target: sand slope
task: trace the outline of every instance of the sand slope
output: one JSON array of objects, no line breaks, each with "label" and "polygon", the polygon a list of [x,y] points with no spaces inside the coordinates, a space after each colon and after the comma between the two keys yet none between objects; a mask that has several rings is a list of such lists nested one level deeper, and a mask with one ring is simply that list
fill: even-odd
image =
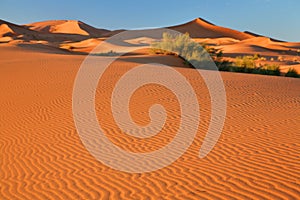
[{"label": "sand slope", "polygon": [[[35,52],[19,47],[0,46],[0,85],[1,89],[0,114],[0,149],[1,153],[0,172],[0,189],[1,199],[127,199],[196,199],[299,199],[300,169],[299,161],[300,143],[300,79],[233,73],[222,73],[227,94],[228,111],[222,136],[212,152],[205,159],[199,159],[198,154],[210,117],[210,99],[201,77],[195,76],[191,69],[176,67],[178,71],[185,75],[197,92],[201,110],[201,124],[195,141],[185,154],[169,167],[151,173],[139,174],[130,174],[116,171],[95,160],[83,146],[76,131],[72,115],[72,92],[74,79],[81,63],[85,57],[80,55],[66,55]],[[107,123],[104,128],[112,141],[126,149],[136,151],[149,151],[157,148],[171,140],[176,129],[175,122],[179,119],[177,103],[173,101],[165,101],[164,95],[169,94],[161,87],[155,87],[148,90],[140,90],[132,100],[141,102],[148,95],[147,91],[154,91],[161,103],[167,103],[169,111],[169,124],[164,133],[149,141],[142,141],[120,134],[114,123]],[[114,79],[132,67],[150,60],[178,66],[184,66],[176,58],[169,56],[150,56],[126,56],[114,64],[110,71],[112,79],[103,86],[106,90],[97,90],[96,107],[99,120],[109,120],[110,112],[102,112],[107,103],[102,97],[107,95],[112,90]],[[143,105],[133,103],[134,117],[144,124],[148,118]]]}]

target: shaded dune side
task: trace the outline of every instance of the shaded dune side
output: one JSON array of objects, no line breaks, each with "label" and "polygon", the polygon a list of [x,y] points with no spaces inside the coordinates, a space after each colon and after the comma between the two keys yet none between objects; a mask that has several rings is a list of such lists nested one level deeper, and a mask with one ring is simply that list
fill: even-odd
[{"label": "shaded dune side", "polygon": [[[259,34],[248,31],[244,31],[244,33],[257,37],[266,37],[266,36]],[[286,42],[284,41],[272,38],[270,38],[272,41],[277,42]]]},{"label": "shaded dune side", "polygon": [[29,35],[35,35],[39,34],[34,31],[30,30],[29,30],[26,28],[22,26],[18,25],[2,20],[0,20],[1,29],[2,35],[5,32],[9,32],[14,35],[18,35],[16,34],[22,35],[20,34]]}]

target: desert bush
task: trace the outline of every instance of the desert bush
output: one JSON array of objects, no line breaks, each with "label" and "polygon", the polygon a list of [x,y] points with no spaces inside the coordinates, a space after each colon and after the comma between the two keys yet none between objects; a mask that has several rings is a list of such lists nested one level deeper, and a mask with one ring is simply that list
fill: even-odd
[{"label": "desert bush", "polygon": [[287,77],[292,77],[299,78],[300,76],[294,68],[290,68],[286,74],[284,75]]},{"label": "desert bush", "polygon": [[210,62],[211,62],[211,58],[207,52],[202,46],[190,39],[189,35],[188,33],[184,34],[173,35],[169,33],[165,32],[163,35],[162,40],[155,42],[151,44],[151,51],[157,54],[174,55],[176,55],[186,60],[183,62],[192,64],[194,66],[200,66],[204,68],[205,68],[206,64]]},{"label": "desert bush", "polygon": [[262,67],[258,69],[258,74],[272,75],[276,76],[280,76],[280,68],[279,66],[274,64],[272,65],[266,65],[268,64],[265,65]]},{"label": "desert bush", "polygon": [[256,54],[254,56],[250,56],[236,57],[234,64],[237,67],[254,68],[256,67],[256,60],[260,59],[260,55]]},{"label": "desert bush", "polygon": [[221,68],[220,71],[227,71],[243,73],[248,73],[259,74],[270,75],[279,76],[280,74],[280,69],[278,65],[268,65],[258,66],[258,67],[251,64],[246,64],[249,62],[244,62],[245,64],[238,66],[236,66],[236,63],[230,65],[230,64],[226,66]]},{"label": "desert bush", "polygon": [[266,64],[262,66],[261,65],[257,66],[256,62],[257,60],[261,60],[263,58],[258,54],[254,54],[256,55],[250,56],[237,57],[231,67],[229,67],[229,71],[235,72],[246,73],[262,74],[269,75],[274,75],[279,76],[280,74],[280,70],[278,65],[268,65]]},{"label": "desert bush", "polygon": [[208,45],[204,43],[201,43],[201,45],[209,54],[215,62],[222,62],[223,51],[222,50],[211,47]]},{"label": "desert bush", "polygon": [[215,61],[215,63],[217,66],[220,72],[221,71],[230,71],[230,70],[232,66],[232,62],[230,62],[226,60],[221,60],[223,61]]}]

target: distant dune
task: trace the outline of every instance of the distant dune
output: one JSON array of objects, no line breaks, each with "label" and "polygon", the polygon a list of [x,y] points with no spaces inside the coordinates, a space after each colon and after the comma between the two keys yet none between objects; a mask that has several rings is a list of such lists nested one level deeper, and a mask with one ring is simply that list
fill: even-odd
[{"label": "distant dune", "polygon": [[248,39],[229,45],[219,46],[223,49],[224,53],[231,53],[248,54],[252,54],[257,53],[259,54],[272,56],[273,55],[277,55],[287,54],[296,55],[296,51],[299,47],[300,49],[300,43],[278,42],[277,42],[266,37],[256,37]]},{"label": "distant dune", "polygon": [[1,20],[0,21],[0,37],[4,37],[8,36],[14,38],[14,39],[23,38],[25,39],[30,38],[35,38],[38,34],[38,32],[30,30],[25,27]]},{"label": "distant dune", "polygon": [[93,37],[99,37],[103,34],[109,33],[111,31],[104,29],[98,29],[91,26],[80,21],[72,20],[51,20],[47,21],[39,22],[23,25],[25,26],[32,30],[33,30],[46,33],[63,33],[70,34],[87,35]]},{"label": "distant dune", "polygon": [[[55,49],[78,53],[88,53],[102,41],[111,36],[125,30],[111,30],[96,28],[89,25],[83,22],[74,20],[52,20],[32,23],[24,25],[17,25],[6,21],[0,20],[0,43],[8,45],[15,45],[29,47],[32,43],[36,48],[41,47],[44,49],[55,51]],[[300,42],[284,42],[271,38],[266,37],[247,31],[243,32],[215,25],[201,18],[197,18],[181,25],[166,27],[184,33],[188,33],[197,42],[202,43],[223,51],[224,58],[235,58],[236,56],[260,54],[270,60],[275,58],[276,63],[284,66],[291,65],[297,67],[300,62],[299,52],[300,46]],[[142,38],[136,38],[137,42]],[[276,58],[281,57],[279,60]]]},{"label": "distant dune", "polygon": [[230,29],[215,25],[200,18],[198,18],[194,20],[184,24],[175,26],[167,27],[169,28],[183,33],[188,32],[192,38],[214,38],[229,37],[235,39],[242,40],[251,38],[255,36],[253,36],[249,34]]},{"label": "distant dune", "polygon": [[4,23],[0,25],[0,35],[1,37],[5,36],[9,36],[14,34],[14,31],[7,25],[9,24],[4,24]]}]

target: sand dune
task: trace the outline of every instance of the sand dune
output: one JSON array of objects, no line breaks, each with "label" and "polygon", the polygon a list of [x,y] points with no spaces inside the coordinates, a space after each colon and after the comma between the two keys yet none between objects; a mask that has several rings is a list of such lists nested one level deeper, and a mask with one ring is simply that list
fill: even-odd
[{"label": "sand dune", "polygon": [[89,36],[76,34],[72,34],[56,33],[57,34],[40,32],[33,30],[30,29],[26,26],[17,25],[12,23],[1,20],[0,21],[0,26],[1,24],[4,28],[7,27],[13,31],[10,35],[14,40],[18,40],[18,43],[23,42],[29,42],[33,40],[40,40],[49,42],[54,43],[60,43],[66,41],[80,41],[89,38]]},{"label": "sand dune", "polygon": [[[82,53],[88,53],[102,41],[106,38],[125,30],[117,30],[113,31],[95,28],[80,21],[72,20],[53,20],[38,22],[20,26],[1,20],[0,23],[0,43],[8,43],[12,45],[27,46],[30,44],[42,43],[46,46],[54,47],[59,49],[63,49],[71,52]],[[258,54],[270,58],[277,59],[278,56],[285,57],[285,62],[280,61],[276,64],[284,65],[297,64],[300,62],[299,56],[300,42],[283,42],[248,32],[242,32],[214,25],[200,18],[198,18],[185,24],[169,27],[170,28],[184,33],[188,32],[195,41],[209,45],[222,50],[225,56],[231,60],[237,56]],[[136,38],[137,41],[142,39]]]},{"label": "sand dune", "polygon": [[297,51],[299,50],[300,44],[300,43],[279,42],[271,40],[270,38],[264,37],[256,37],[248,39],[241,41],[236,42],[228,45],[219,45],[218,48],[222,49],[224,53],[241,54],[249,54],[247,55],[259,54],[265,56],[274,56],[285,55],[296,56],[298,55]]},{"label": "sand dune", "polygon": [[192,69],[180,68],[183,64],[177,57],[151,55],[125,56],[113,63],[107,72],[110,79],[97,90],[95,106],[99,122],[105,121],[104,129],[111,140],[125,149],[140,152],[150,151],[159,148],[171,140],[178,127],[176,125],[180,117],[179,108],[174,97],[164,87],[154,86],[142,88],[133,96],[132,103],[133,117],[140,123],[147,123],[148,115],[145,109],[153,100],[146,98],[150,91],[157,96],[155,103],[165,104],[168,111],[168,122],[163,132],[150,140],[143,141],[120,133],[116,125],[111,119],[109,95],[117,78],[134,66],[150,61],[169,64],[185,76],[195,89],[200,104],[201,122],[195,141],[185,154],[170,166],[151,173],[131,174],[114,170],[97,161],[84,147],[76,131],[72,114],[72,93],[75,76],[85,56],[81,55],[69,55],[37,52],[27,48],[1,45],[0,50],[0,85],[1,89],[0,114],[0,139],[1,158],[0,171],[1,199],[136,199],[260,199],[299,199],[300,170],[299,161],[300,142],[299,134],[300,110],[299,106],[300,98],[299,80],[291,78],[244,74],[226,72],[222,73],[227,94],[228,110],[223,132],[219,141],[213,150],[205,159],[199,159],[198,154],[210,120],[210,97],[201,77],[194,74]]},{"label": "sand dune", "polygon": [[200,18],[198,18],[190,22],[180,25],[168,27],[168,28],[184,33],[188,32],[191,37],[194,38],[214,38],[227,37],[239,40],[242,40],[246,39],[254,37],[253,36],[249,34],[241,32],[231,29],[218,26],[215,25]]},{"label": "sand dune", "polygon": [[22,26],[18,25],[8,22],[1,20],[0,21],[0,36],[10,36],[14,38],[15,39],[17,39],[17,36],[21,36],[25,39],[29,38],[33,38],[37,36],[38,34],[37,32],[30,30]]},{"label": "sand dune", "polygon": [[4,23],[0,25],[0,36],[6,36],[15,34],[13,30],[6,24],[5,25]]},{"label": "sand dune", "polygon": [[89,39],[83,40],[79,42],[64,43],[60,45],[60,46],[61,49],[65,49],[74,52],[83,52],[88,53],[92,51],[96,46],[100,44],[100,42],[104,40],[102,37],[102,39],[100,38],[94,39],[96,38],[93,38]]},{"label": "sand dune", "polygon": [[33,30],[46,33],[60,33],[73,34],[84,35],[88,35],[92,37],[99,37],[103,34],[110,32],[109,30],[102,29],[98,29],[91,26],[80,21],[72,20],[48,20],[50,21],[45,21],[28,24],[24,25],[25,26],[32,30]]}]

